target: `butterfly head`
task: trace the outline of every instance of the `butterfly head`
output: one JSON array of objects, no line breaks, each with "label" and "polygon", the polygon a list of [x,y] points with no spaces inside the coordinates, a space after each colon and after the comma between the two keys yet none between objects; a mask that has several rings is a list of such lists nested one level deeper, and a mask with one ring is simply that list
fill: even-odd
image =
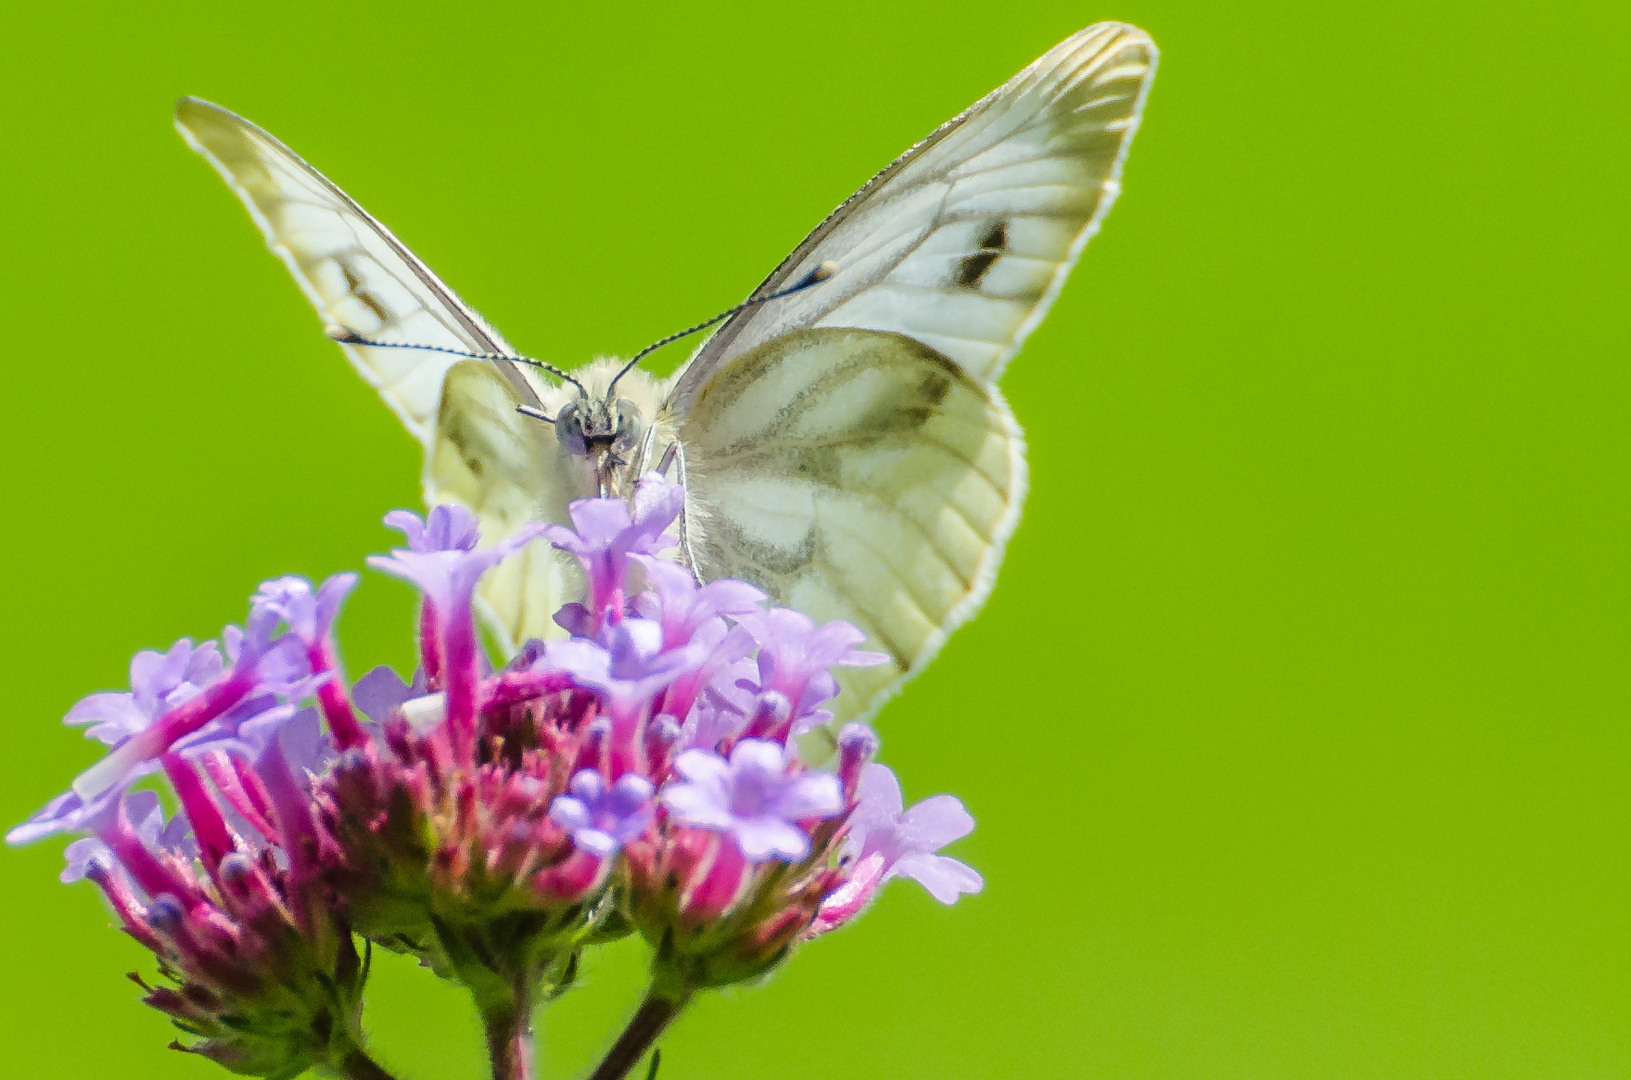
[{"label": "butterfly head", "polygon": [[602,497],[621,493],[624,479],[638,458],[647,427],[640,406],[627,398],[584,391],[559,408],[554,419],[554,431],[563,451],[571,457],[583,462],[593,470]]},{"label": "butterfly head", "polygon": [[625,463],[631,460],[644,432],[645,425],[639,406],[626,398],[594,398],[582,394],[561,408],[555,418],[555,431],[563,449],[569,454],[598,461],[609,458]]}]

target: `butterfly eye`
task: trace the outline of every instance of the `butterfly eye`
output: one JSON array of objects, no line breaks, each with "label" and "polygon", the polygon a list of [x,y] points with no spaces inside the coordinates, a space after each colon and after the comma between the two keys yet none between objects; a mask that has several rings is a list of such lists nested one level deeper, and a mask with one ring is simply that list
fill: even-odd
[{"label": "butterfly eye", "polygon": [[576,403],[568,403],[559,410],[555,419],[555,432],[562,447],[568,454],[581,457],[587,455],[588,449],[584,433],[580,411]]},{"label": "butterfly eye", "polygon": [[628,399],[619,399],[616,404],[617,419],[613,450],[622,457],[634,449],[644,432],[644,423],[638,406]]}]

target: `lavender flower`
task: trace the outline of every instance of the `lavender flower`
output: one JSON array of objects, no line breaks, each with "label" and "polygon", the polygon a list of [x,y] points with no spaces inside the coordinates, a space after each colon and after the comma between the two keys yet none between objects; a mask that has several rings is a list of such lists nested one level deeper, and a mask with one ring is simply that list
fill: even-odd
[{"label": "lavender flower", "polygon": [[427,524],[408,511],[394,511],[386,517],[386,523],[403,531],[411,546],[406,549],[395,549],[387,556],[370,556],[367,560],[369,566],[418,586],[440,617],[452,621],[468,608],[474,587],[483,573],[542,534],[547,527],[540,523],[530,525],[486,548],[476,548],[473,522],[462,508],[436,507]]},{"label": "lavender flower", "polygon": [[383,524],[403,532],[411,550],[416,552],[467,551],[474,549],[479,538],[476,518],[466,507],[444,504],[433,507],[424,520],[408,510],[392,511],[385,516]]},{"label": "lavender flower", "polygon": [[549,643],[537,668],[569,673],[582,685],[602,691],[607,697],[614,714],[625,712],[652,700],[660,690],[680,675],[694,668],[706,655],[704,650],[687,646],[677,649],[664,649],[661,625],[646,619],[628,619],[618,622],[608,633],[609,643],[604,646],[584,638]]},{"label": "lavender flower", "polygon": [[228,626],[222,635],[231,668],[194,694],[186,697],[144,727],[127,735],[107,756],[75,779],[72,791],[89,801],[136,778],[154,760],[182,740],[258,693],[288,693],[296,690],[310,673],[297,639],[291,635],[273,637],[281,616],[266,603],[253,603],[244,630]]},{"label": "lavender flower", "polygon": [[421,644],[428,670],[439,664],[447,692],[446,707],[450,733],[460,754],[468,753],[475,713],[475,691],[481,661],[471,611],[471,598],[477,582],[484,572],[540,535],[547,526],[540,523],[530,524],[487,548],[475,548],[475,532],[466,512],[450,508],[437,508],[426,525],[405,511],[394,511],[386,521],[403,530],[413,548],[393,550],[389,556],[370,556],[367,561],[372,567],[415,584],[424,593],[433,640]]},{"label": "lavender flower", "polygon": [[728,833],[749,862],[777,859],[797,863],[810,853],[810,838],[795,822],[803,819],[832,817],[844,809],[838,779],[830,774],[790,775],[782,746],[766,740],[745,739],[736,744],[728,762],[715,753],[701,750],[687,750],[674,761],[674,770],[685,780],[667,785],[661,794],[663,804],[680,824]]},{"label": "lavender flower", "polygon": [[875,858],[879,861],[880,882],[896,876],[914,879],[942,904],[953,904],[961,894],[979,892],[983,886],[981,875],[960,861],[935,854],[939,849],[971,832],[975,823],[959,800],[949,795],[933,796],[906,810],[898,781],[890,768],[875,762],[863,767],[859,782],[859,802],[849,821],[850,837],[846,853],[860,864]]},{"label": "lavender flower", "polygon": [[676,540],[664,534],[683,508],[684,490],[669,483],[656,473],[649,473],[638,482],[632,510],[619,499],[586,499],[573,502],[569,507],[574,529],[556,525],[545,526],[543,533],[557,547],[578,557],[588,583],[586,603],[567,605],[556,621],[578,636],[596,636],[604,624],[622,618],[630,555],[654,555],[675,545]]},{"label": "lavender flower", "polygon": [[611,857],[626,844],[642,835],[651,823],[654,813],[651,800],[655,788],[647,778],[631,773],[625,774],[609,787],[601,773],[591,769],[583,769],[574,776],[569,787],[570,794],[557,797],[550,806],[550,818],[569,833],[578,847],[600,858]]},{"label": "lavender flower", "polygon": [[353,573],[331,575],[315,592],[304,578],[288,576],[263,583],[251,601],[278,615],[303,644],[309,647],[319,644],[327,638],[344,599],[357,583],[357,575]]},{"label": "lavender flower", "polygon": [[641,615],[658,621],[662,626],[664,646],[672,648],[689,643],[699,628],[720,616],[740,616],[760,612],[766,597],[761,590],[744,582],[727,579],[720,579],[699,587],[690,570],[680,564],[648,555],[634,557],[644,570],[649,591],[636,600],[636,609]]},{"label": "lavender flower", "polygon": [[76,703],[63,718],[66,725],[91,724],[85,735],[115,748],[146,728],[159,716],[197,695],[222,672],[223,662],[215,641],[210,641],[194,648],[190,639],[182,638],[164,653],[145,650],[137,653],[130,665],[130,693],[95,693]]},{"label": "lavender flower", "polygon": [[778,694],[791,709],[787,721],[776,720],[772,726],[750,726],[749,733],[786,739],[830,718],[827,714],[818,715],[820,705],[838,693],[838,686],[829,669],[835,666],[871,666],[888,661],[888,655],[854,648],[865,640],[865,635],[848,622],[834,621],[818,626],[807,615],[791,609],[776,608],[742,617],[742,623],[750,629],[759,643],[757,688],[761,695]]}]

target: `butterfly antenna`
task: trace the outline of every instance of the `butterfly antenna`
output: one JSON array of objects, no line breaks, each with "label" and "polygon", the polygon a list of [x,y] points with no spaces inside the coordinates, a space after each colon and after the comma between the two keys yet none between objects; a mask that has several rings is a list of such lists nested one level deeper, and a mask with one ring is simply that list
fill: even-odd
[{"label": "butterfly antenna", "polygon": [[366,337],[340,325],[329,325],[324,327],[325,336],[339,344],[356,345],[377,348],[392,348],[430,351],[472,359],[492,362],[501,360],[538,368],[576,387],[582,394],[587,392],[580,382],[565,372],[549,364],[527,357],[498,353],[477,353],[441,346],[411,343],[387,342]]},{"label": "butterfly antenna", "polygon": [[783,290],[764,296],[750,299],[695,325],[660,339],[641,350],[621,368],[608,385],[607,394],[609,398],[618,381],[633,368],[646,356],[659,349],[698,332],[744,310],[792,295],[829,279],[838,271],[837,263],[829,260],[822,263],[795,284]]}]

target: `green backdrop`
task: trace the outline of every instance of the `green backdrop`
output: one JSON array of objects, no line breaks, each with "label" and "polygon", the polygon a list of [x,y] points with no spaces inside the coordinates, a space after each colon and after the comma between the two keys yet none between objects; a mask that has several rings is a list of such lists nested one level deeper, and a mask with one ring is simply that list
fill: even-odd
[{"label": "green backdrop", "polygon": [[[707,999],[665,1039],[664,1080],[1012,1077],[1624,1077],[1631,1069],[1631,951],[1628,940],[1627,216],[1627,5],[1195,2],[868,3],[713,6],[385,4],[22,6],[3,22],[0,300],[10,331],[2,409],[8,739],[0,819],[17,822],[95,755],[56,720],[83,693],[122,686],[131,651],[218,632],[263,577],[353,568],[390,542],[379,515],[417,502],[417,449],[349,369],[219,180],[169,130],[171,100],[195,92],[242,111],[291,143],[379,215],[522,348],[563,365],[634,348],[739,299],[826,211],[903,148],[1086,22],[1115,17],[1146,26],[1165,53],[1120,202],[1057,305],[1003,383],[1030,440],[1034,490],[990,606],[879,719],[885,751],[912,797],[956,791],[980,823],[956,852],[986,874],[986,892],[949,910],[899,885],[858,925],[810,947],[768,984]],[[0,854],[5,939],[0,1034],[7,1076],[204,1078],[224,1073],[163,1049],[172,1032],[120,976],[152,964],[112,928],[94,888],[58,886],[59,842]],[[368,1014],[382,1056],[411,1080],[479,1077],[478,1031],[463,998],[406,964],[383,962]],[[644,954],[630,943],[590,965],[583,988],[542,1019],[546,1077],[579,1076],[634,999]],[[409,657],[409,591],[370,574],[341,623],[350,670]]]}]

